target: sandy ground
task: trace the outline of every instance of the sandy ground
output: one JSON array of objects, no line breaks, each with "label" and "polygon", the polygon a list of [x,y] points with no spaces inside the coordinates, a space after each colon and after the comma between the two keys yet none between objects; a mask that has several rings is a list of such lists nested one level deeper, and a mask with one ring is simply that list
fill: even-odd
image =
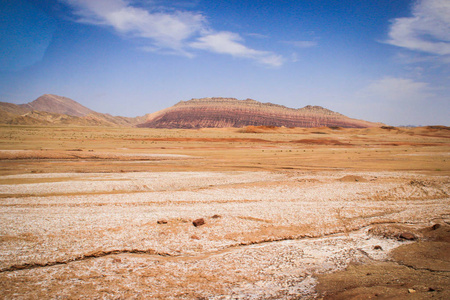
[{"label": "sandy ground", "polygon": [[[10,134],[3,132],[4,138],[21,131],[20,143],[5,143],[0,155],[0,295],[2,299],[284,299],[314,298],[363,299],[379,296],[400,298],[405,297],[449,299],[450,258],[441,253],[448,252],[450,213],[449,149],[446,134],[433,132],[433,137],[413,137],[415,144],[435,144],[423,147],[380,145],[384,143],[411,143],[411,134],[382,135],[378,133],[358,139],[354,131],[331,138],[354,141],[352,146],[331,146],[327,143],[306,146],[279,142],[305,139],[316,133],[264,133],[250,140],[238,139],[240,132],[214,131],[155,131],[160,142],[165,135],[171,138],[164,146],[152,144],[147,149],[126,147],[108,136],[99,144],[99,138],[86,141],[87,147],[80,149],[71,144],[55,147],[60,141],[58,135],[43,144],[28,129],[10,128]],[[211,136],[227,136],[225,140],[211,140]],[[196,219],[203,219],[204,225],[193,226]],[[47,146],[52,149],[35,149],[35,145]],[[138,139],[142,131],[136,131],[133,139]],[[105,148],[108,141],[117,147]],[[80,134],[74,128],[69,136]],[[49,133],[41,131],[41,138]]]}]

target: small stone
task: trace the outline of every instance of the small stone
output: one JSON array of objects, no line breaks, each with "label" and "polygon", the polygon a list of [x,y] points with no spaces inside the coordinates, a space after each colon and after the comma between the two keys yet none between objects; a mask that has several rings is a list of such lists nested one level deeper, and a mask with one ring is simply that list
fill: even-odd
[{"label": "small stone", "polygon": [[196,235],[193,235],[192,234],[191,239],[199,240],[201,238]]},{"label": "small stone", "polygon": [[205,220],[202,218],[198,219],[197,219],[193,221],[193,225],[196,227],[201,226],[205,224]]},{"label": "small stone", "polygon": [[416,238],[417,237],[413,234],[408,232],[404,232],[399,235],[399,239],[410,240],[415,240]]},{"label": "small stone", "polygon": [[431,228],[432,230],[436,230],[442,226],[439,224],[434,224]]},{"label": "small stone", "polygon": [[214,219],[221,218],[221,216],[217,214],[216,214],[211,217]]},{"label": "small stone", "polygon": [[163,219],[159,220],[158,219],[157,224],[166,224],[169,222],[167,220]]},{"label": "small stone", "polygon": [[414,293],[417,291],[413,289],[408,289],[408,292],[410,293]]},{"label": "small stone", "polygon": [[376,245],[372,248],[375,250],[383,250],[383,249],[380,245]]},{"label": "small stone", "polygon": [[429,287],[428,291],[431,292],[435,291],[435,289],[431,287]]}]

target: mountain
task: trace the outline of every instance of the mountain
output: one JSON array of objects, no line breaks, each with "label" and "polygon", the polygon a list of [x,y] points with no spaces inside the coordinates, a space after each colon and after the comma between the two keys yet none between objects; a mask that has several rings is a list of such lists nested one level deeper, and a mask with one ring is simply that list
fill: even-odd
[{"label": "mountain", "polygon": [[378,127],[383,124],[359,120],[350,118],[319,106],[308,106],[298,109],[289,108],[284,106],[270,103],[263,103],[250,99],[242,100],[238,100],[234,98],[204,98],[200,99],[192,99],[188,101],[182,101],[171,107],[149,115],[147,121],[137,127],[162,128],[196,128],[219,127],[236,127],[253,126],[318,127],[326,126],[331,127],[364,128],[369,127]]},{"label": "mountain", "polygon": [[18,105],[10,103],[4,102],[0,102],[0,111],[15,115],[20,115],[29,112],[29,110]]},{"label": "mountain", "polygon": [[308,106],[298,109],[290,108],[280,105],[269,103],[262,103],[251,99],[239,100],[232,98],[212,98],[192,99],[188,101],[181,101],[173,106],[157,112],[143,116],[133,118],[117,116],[96,112],[69,98],[50,94],[46,94],[29,103],[17,105],[12,103],[0,102],[0,124],[27,125],[107,126],[162,128],[195,128],[260,126],[293,127],[345,127],[356,128],[379,127],[384,124],[353,119],[319,106]]},{"label": "mountain", "polygon": [[119,126],[132,127],[142,123],[147,119],[147,115],[133,118],[109,115],[96,112],[88,108],[69,98],[50,94],[46,94],[29,103],[17,105],[5,102],[0,102],[0,124],[27,125],[63,125],[86,126]]},{"label": "mountain", "polygon": [[29,103],[18,105],[21,107],[29,111],[35,110],[36,111],[41,111],[53,113],[65,114],[65,115],[82,117],[95,112],[88,108],[69,98],[64,97],[50,94],[46,94],[41,96],[35,100]]}]

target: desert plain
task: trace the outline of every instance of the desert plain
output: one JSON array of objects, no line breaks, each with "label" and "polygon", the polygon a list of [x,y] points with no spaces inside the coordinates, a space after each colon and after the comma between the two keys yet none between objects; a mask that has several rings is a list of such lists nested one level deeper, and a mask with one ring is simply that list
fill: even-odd
[{"label": "desert plain", "polygon": [[323,299],[450,299],[450,129],[445,127],[343,129],[339,128],[284,128],[256,127],[195,130],[132,128],[8,126],[0,126],[0,298],[5,299]]}]

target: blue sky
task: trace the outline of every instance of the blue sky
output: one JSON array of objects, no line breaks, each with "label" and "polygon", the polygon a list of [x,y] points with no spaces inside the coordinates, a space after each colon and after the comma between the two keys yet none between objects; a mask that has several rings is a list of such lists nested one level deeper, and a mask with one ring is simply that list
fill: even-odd
[{"label": "blue sky", "polygon": [[319,105],[351,117],[395,125],[450,125],[450,0],[380,0],[376,1],[358,0],[273,1],[259,0],[206,1],[202,0],[33,0],[0,0],[0,102],[27,103],[46,93],[69,97],[94,110],[114,115],[133,116],[154,112],[191,98],[220,97],[248,98],[298,108],[308,105]]}]

